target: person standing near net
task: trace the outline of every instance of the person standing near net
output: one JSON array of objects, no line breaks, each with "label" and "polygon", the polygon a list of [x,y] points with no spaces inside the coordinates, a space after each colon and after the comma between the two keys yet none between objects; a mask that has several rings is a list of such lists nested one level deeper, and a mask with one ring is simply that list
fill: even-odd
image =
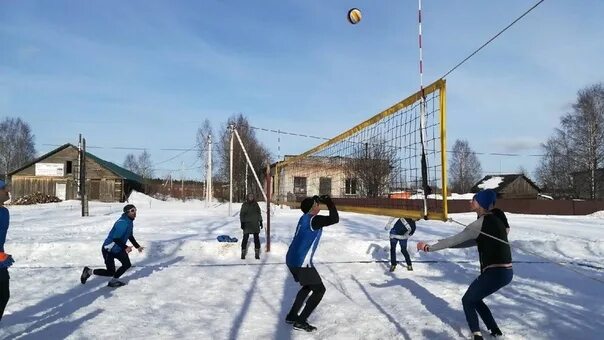
[{"label": "person standing near net", "polygon": [[0,322],[1,320],[5,309],[10,297],[9,281],[10,279],[8,269],[14,262],[14,261],[11,255],[5,253],[4,246],[6,240],[7,232],[9,227],[10,217],[8,209],[4,206],[4,202],[8,201],[9,197],[9,192],[6,183],[0,179]]},{"label": "person standing near net", "polygon": [[254,239],[255,255],[255,259],[260,259],[260,243],[259,234],[262,227],[262,217],[261,210],[258,203],[256,201],[254,195],[250,193],[247,196],[247,200],[242,205],[240,212],[240,216],[241,228],[243,232],[243,236],[241,246],[241,259],[245,259],[247,252],[247,250],[249,235],[252,234]]},{"label": "person standing near net", "polygon": [[[389,232],[390,240],[390,272],[393,272],[396,268],[397,264],[396,249],[397,243],[399,244],[407,266],[408,272],[413,270],[410,256],[407,250],[407,244],[409,237],[413,235],[416,229],[416,224],[414,220],[409,218],[397,218]],[[388,224],[392,223],[393,217]]]},{"label": "person standing near net", "polygon": [[495,203],[496,195],[493,190],[488,189],[478,192],[471,201],[471,209],[478,213],[478,219],[469,225],[461,232],[431,245],[421,242],[417,243],[417,249],[426,252],[431,252],[449,248],[459,248],[477,245],[480,263],[481,273],[470,285],[462,299],[463,307],[467,322],[475,340],[483,339],[479,326],[478,313],[493,337],[503,336],[490,310],[482,300],[510,283],[513,277],[511,250],[507,238],[506,228],[503,222],[489,211]]},{"label": "person standing near net", "polygon": [[[295,233],[286,255],[286,263],[295,281],[300,283],[301,287],[287,316],[284,321],[293,324],[294,329],[311,332],[317,328],[309,324],[307,319],[319,304],[326,290],[319,274],[313,264],[313,257],[319,243],[324,227],[338,223],[339,217],[335,204],[328,195],[304,198],[300,207],[303,213],[298,222]],[[325,204],[329,211],[329,216],[319,215],[321,203]],[[306,299],[306,303],[302,312],[298,314],[304,304]]]},{"label": "person standing near net", "polygon": [[[112,277],[108,284],[109,287],[119,287],[125,285],[126,283],[118,279],[132,266],[128,255],[132,250],[132,246],[127,246],[126,242],[130,241],[135,248],[141,253],[145,248],[139,245],[133,234],[133,222],[136,218],[137,210],[134,205],[130,204],[123,207],[123,213],[120,218],[116,221],[103,244],[101,249],[106,267],[106,269],[97,269],[93,270],[88,267],[84,267],[81,277],[81,283],[85,284],[87,280],[92,274],[100,276]],[[121,267],[116,270],[115,265],[115,259],[121,262]]]}]

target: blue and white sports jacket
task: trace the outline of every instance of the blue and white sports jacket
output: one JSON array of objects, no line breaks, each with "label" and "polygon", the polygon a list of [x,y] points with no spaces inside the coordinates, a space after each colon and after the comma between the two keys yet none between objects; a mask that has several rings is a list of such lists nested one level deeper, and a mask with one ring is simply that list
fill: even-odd
[{"label": "blue and white sports jacket", "polygon": [[112,253],[116,254],[124,250],[126,243],[133,234],[133,220],[127,217],[127,213],[123,213],[121,217],[117,220],[112,228],[103,244],[103,248]]},{"label": "blue and white sports jacket", "polygon": [[286,257],[286,264],[290,267],[313,267],[313,257],[319,243],[322,233],[322,227],[315,231],[312,227],[311,223],[314,216],[306,212],[299,220],[293,240],[289,247]]}]

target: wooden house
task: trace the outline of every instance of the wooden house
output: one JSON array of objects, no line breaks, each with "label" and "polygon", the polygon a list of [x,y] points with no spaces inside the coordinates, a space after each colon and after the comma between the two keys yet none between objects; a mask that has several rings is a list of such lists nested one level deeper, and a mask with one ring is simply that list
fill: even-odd
[{"label": "wooden house", "polygon": [[[65,144],[8,174],[11,184],[11,196],[17,198],[39,192],[57,197],[63,200],[75,199],[79,197],[78,189],[79,177],[79,152],[77,147],[71,144]],[[96,200],[106,202],[122,202],[126,200],[132,190],[144,191],[143,178],[136,174],[113,163],[104,160],[92,154],[86,152],[86,188],[89,200]]]},{"label": "wooden house", "polygon": [[525,175],[521,174],[505,174],[503,175],[487,175],[472,187],[470,191],[475,192],[486,189],[492,189],[497,192],[498,198],[507,199],[536,199],[541,191],[539,187]]}]

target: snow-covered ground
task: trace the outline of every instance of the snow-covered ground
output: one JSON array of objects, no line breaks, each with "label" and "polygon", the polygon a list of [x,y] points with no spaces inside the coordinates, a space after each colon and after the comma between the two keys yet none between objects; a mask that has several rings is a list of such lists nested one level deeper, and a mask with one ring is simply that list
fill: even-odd
[{"label": "snow-covered ground", "polygon": [[[112,338],[161,339],[466,339],[469,335],[460,300],[468,285],[478,274],[477,254],[475,248],[424,254],[413,250],[418,240],[435,240],[458,232],[462,227],[453,223],[421,220],[410,245],[415,271],[409,272],[400,267],[392,274],[387,269],[389,241],[384,227],[389,217],[341,213],[340,224],[325,228],[315,262],[327,288],[325,297],[309,321],[319,329],[315,334],[295,331],[283,321],[299,287],[292,279],[284,263],[285,254],[301,211],[276,207],[271,218],[272,247],[270,253],[263,253],[260,260],[239,260],[239,243],[218,243],[215,237],[226,234],[240,238],[237,203],[232,206],[232,215],[228,215],[228,204],[215,204],[209,208],[202,202],[161,202],[136,193],[132,199],[139,210],[134,235],[147,249],[141,254],[134,252],[130,255],[134,267],[123,276],[129,285],[115,289],[106,286],[107,279],[93,276],[84,286],[78,281],[83,266],[102,267],[101,244],[113,223],[120,215],[122,204],[90,203],[90,217],[81,217],[78,201],[32,206],[10,206],[11,223],[5,248],[17,260],[11,271],[11,298],[0,326],[0,339],[108,339]],[[509,214],[515,273],[513,283],[486,299],[507,339],[601,339],[604,326],[604,242],[603,213],[574,217]],[[451,215],[458,222],[469,223],[476,217],[470,213]]]}]

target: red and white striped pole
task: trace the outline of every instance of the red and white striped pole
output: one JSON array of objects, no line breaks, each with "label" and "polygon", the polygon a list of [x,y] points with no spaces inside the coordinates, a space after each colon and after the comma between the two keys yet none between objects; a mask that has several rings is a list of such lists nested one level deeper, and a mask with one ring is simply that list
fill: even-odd
[{"label": "red and white striped pole", "polygon": [[418,13],[418,25],[419,29],[418,31],[419,53],[419,64],[420,84],[420,91],[422,98],[422,102],[424,98],[423,79],[423,61],[422,38],[422,1],[418,0],[418,4],[419,8]]},{"label": "red and white striped pole", "polygon": [[425,117],[426,105],[423,84],[423,61],[422,38],[422,1],[418,0],[418,25],[419,61],[420,85],[420,130],[421,152],[421,166],[422,180],[423,202],[423,217],[427,219],[428,211],[427,197],[430,193],[428,187],[428,178],[426,150],[426,119]]}]

